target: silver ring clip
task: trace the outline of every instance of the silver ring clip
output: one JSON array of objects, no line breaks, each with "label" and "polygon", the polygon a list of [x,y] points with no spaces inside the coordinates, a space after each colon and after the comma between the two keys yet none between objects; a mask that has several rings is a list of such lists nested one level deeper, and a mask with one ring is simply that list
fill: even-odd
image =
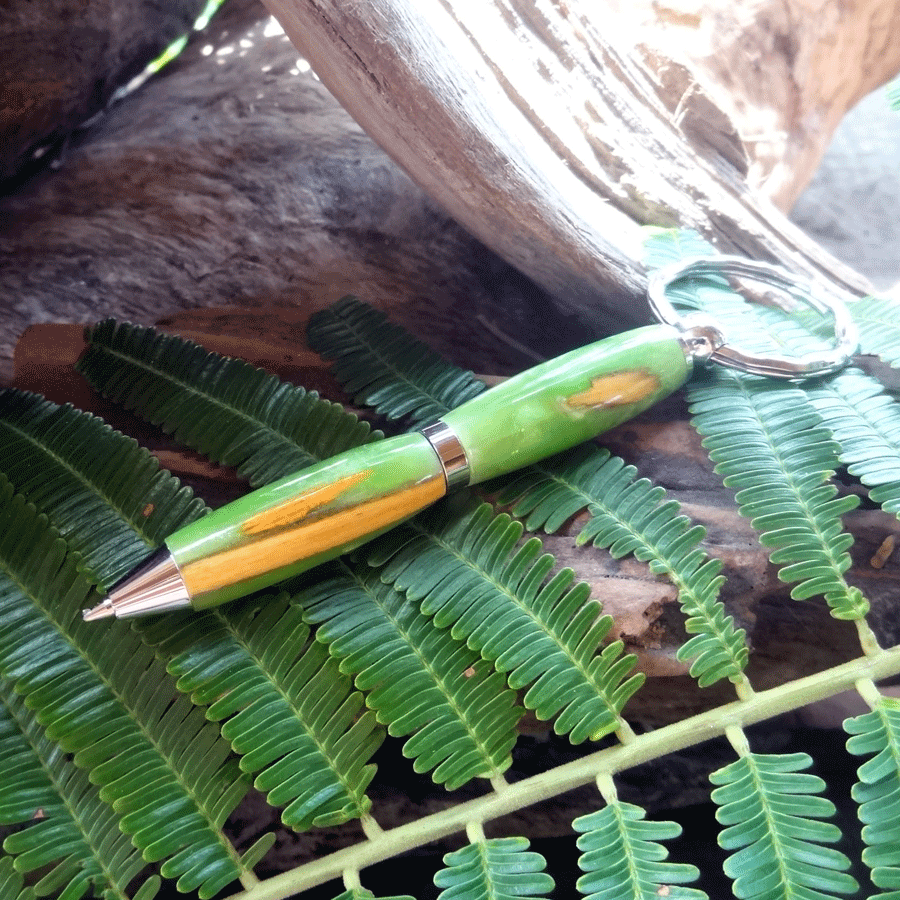
[{"label": "silver ring clip", "polygon": [[[794,379],[824,375],[838,370],[848,364],[858,348],[856,328],[846,306],[838,296],[794,276],[778,266],[734,256],[723,255],[691,258],[660,269],[651,275],[648,287],[648,296],[651,309],[659,321],[677,328],[683,333],[688,350],[696,360],[714,362],[753,374],[779,378]],[[699,314],[679,315],[667,295],[668,288],[678,281],[697,276],[716,276],[727,279],[744,279],[775,288],[794,301],[802,303],[833,320],[834,344],[831,350],[793,357],[775,354],[764,356],[741,350],[739,346],[731,343],[711,317]],[[788,304],[778,304],[790,312]],[[697,345],[697,353],[692,349],[692,343]]]}]

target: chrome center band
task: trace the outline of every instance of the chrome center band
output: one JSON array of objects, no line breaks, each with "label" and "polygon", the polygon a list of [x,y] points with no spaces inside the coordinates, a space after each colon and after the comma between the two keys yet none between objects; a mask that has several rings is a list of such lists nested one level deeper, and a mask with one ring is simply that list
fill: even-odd
[{"label": "chrome center band", "polygon": [[465,450],[455,432],[443,421],[439,420],[433,424],[421,429],[421,433],[429,442],[437,455],[443,469],[448,491],[457,487],[467,486],[470,482],[470,469]]}]

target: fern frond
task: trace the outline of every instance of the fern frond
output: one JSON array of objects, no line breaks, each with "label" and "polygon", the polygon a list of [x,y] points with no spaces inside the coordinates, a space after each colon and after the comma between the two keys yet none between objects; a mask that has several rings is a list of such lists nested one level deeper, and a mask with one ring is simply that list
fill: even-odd
[{"label": "fern frond", "polygon": [[[49,741],[35,718],[5,680],[0,677],[0,758],[4,763],[0,770],[0,825],[28,823],[28,827],[10,835],[4,843],[5,851],[14,855],[16,868],[22,872],[43,871],[35,887],[38,896],[80,896],[94,886],[110,898],[127,898],[126,888],[146,864],[128,837],[119,830],[117,815],[100,798],[98,789],[89,782],[87,774],[76,768],[55,743]],[[160,881],[155,875],[145,882],[143,897],[155,897]]]},{"label": "fern frond", "polygon": [[[588,478],[590,463],[579,456],[574,464],[559,461],[530,469],[504,495],[501,502],[508,502],[518,488],[529,494],[521,500],[513,514],[529,516],[525,527],[556,530],[565,519],[590,503],[593,517],[579,537],[580,544],[592,539],[596,546],[612,547],[614,556],[630,552],[650,563],[655,572],[669,574],[676,582],[688,618],[687,629],[697,635],[681,650],[680,659],[693,659],[692,672],[705,686],[725,677],[740,681],[748,655],[743,631],[736,629],[716,597],[723,579],[719,575],[720,563],[711,561],[696,547],[704,532],[676,514],[676,507],[661,504],[662,489],[651,490],[648,481],[637,482],[610,512],[601,509],[605,499],[586,494],[582,484],[569,486],[563,483],[576,470]],[[462,374],[386,319],[384,314],[350,297],[314,317],[309,330],[314,348],[337,360],[335,375],[358,400],[375,406],[383,413],[397,417],[411,412],[410,403],[421,401],[432,419],[469,398]],[[449,388],[437,398],[428,379],[443,371]],[[603,470],[604,476],[625,464],[611,460]],[[632,467],[622,471],[623,480],[634,482]],[[400,375],[400,368],[407,356],[415,362]],[[595,449],[596,469],[607,460]],[[607,489],[610,496],[626,489],[618,484]],[[646,503],[635,502],[638,491],[646,495]],[[368,390],[370,377],[378,390]]]},{"label": "fern frond", "polygon": [[[93,558],[107,558],[114,571],[121,571],[131,557],[124,550],[133,547],[147,552],[130,527],[140,516],[140,498],[149,496],[155,478],[161,477],[165,491],[160,497],[161,504],[178,491],[178,481],[166,473],[159,476],[154,465],[148,466],[146,478],[142,467],[132,478],[122,477],[108,484],[105,494],[101,494],[103,473],[88,456],[58,445],[55,453],[49,453],[48,465],[58,458],[64,461],[56,478],[58,485],[54,491],[37,491],[54,523],[65,515],[74,498],[96,518],[90,529],[80,526],[81,547]],[[214,614],[181,618],[176,629],[170,621],[140,626],[146,639],[169,652],[173,646],[183,647],[200,640],[200,651],[209,648],[210,635],[217,634],[224,645],[228,645],[235,670],[243,672],[247,683],[266,683],[280,716],[278,727],[287,732],[304,729],[305,725],[296,719],[297,710],[282,701],[281,691],[249,648],[256,627],[249,620]],[[25,396],[26,409],[36,408],[43,418],[57,424],[51,429],[38,430],[39,447],[45,430],[56,432],[64,425],[76,429],[86,421],[88,438],[97,437],[103,441],[107,459],[125,456],[121,470],[123,474],[130,470],[132,442],[93,417],[58,407],[34,397]],[[298,798],[314,793],[313,785],[321,785],[322,776],[315,773],[314,767],[303,769],[296,754],[287,774],[296,776],[296,795],[290,798],[281,790],[282,802],[302,805]],[[38,483],[37,473],[43,461],[41,454],[31,454],[21,466],[24,481]],[[314,811],[311,817],[335,815],[333,807],[340,802],[332,796],[330,805],[322,799],[321,808]],[[278,625],[292,640],[297,623],[286,620]],[[242,746],[241,720],[228,726],[238,732],[235,748]],[[164,527],[172,521],[172,515],[165,516],[164,506],[157,517]],[[155,522],[151,537],[157,541],[166,535],[159,533],[160,523]],[[111,532],[103,526],[111,519],[118,527]],[[128,512],[118,517],[109,505]],[[259,770],[245,767],[252,762],[249,756],[243,763],[247,772]],[[138,462],[151,457],[139,450]],[[343,802],[353,808],[355,801],[346,796]],[[339,687],[347,681],[334,673]],[[189,512],[204,508],[195,501]],[[160,631],[163,635],[154,641],[154,631]],[[274,716],[276,712],[271,705],[268,712]],[[298,777],[305,772],[309,781]]]},{"label": "fern frond", "polygon": [[172,531],[203,514],[206,506],[173,476],[161,468],[150,453],[91,414],[47,401],[37,395],[9,389],[0,391],[0,470],[35,507],[47,514],[71,548],[81,555],[83,570],[106,589],[138,563]]},{"label": "fern frond", "polygon": [[586,873],[577,882],[578,890],[591,900],[655,900],[664,895],[670,900],[706,900],[705,892],[682,885],[698,878],[699,873],[695,866],[668,862],[666,849],[658,842],[678,837],[682,828],[674,822],[646,821],[644,810],[637,806],[615,800],[599,811],[573,820],[573,828],[581,835],[576,844],[582,852],[578,866]]},{"label": "fern frond", "polygon": [[281,820],[295,829],[341,823],[360,816],[371,806],[364,792],[376,769],[368,761],[384,738],[371,713],[360,713],[364,701],[321,644],[311,639],[300,608],[291,605],[286,595],[275,598],[267,595],[243,604],[233,604],[205,619],[204,636],[170,661],[167,670],[177,678],[178,689],[190,693],[194,703],[209,705],[205,715],[212,720],[225,720],[221,732],[240,756],[241,770],[255,774],[254,786],[267,793],[270,804],[284,807]]},{"label": "fern frond", "polygon": [[790,595],[803,600],[822,593],[837,618],[859,620],[866,614],[869,605],[859,590],[848,585],[843,575],[852,563],[847,551],[853,538],[843,530],[840,516],[859,505],[855,494],[839,498],[830,479],[838,463],[836,444],[802,391],[724,370],[711,373],[707,384],[693,386],[689,391],[693,421],[727,486],[734,488],[741,513],[760,531],[762,544],[773,549],[771,561],[781,566],[779,578],[795,585]]},{"label": "fern frond", "polygon": [[101,393],[170,433],[182,443],[218,462],[235,466],[255,487],[381,436],[337,404],[320,399],[317,394],[288,384],[246,362],[212,353],[191,342],[147,328],[106,320],[87,331],[88,348],[78,364],[78,370]]},{"label": "fern frond", "polygon": [[835,895],[853,893],[859,886],[846,871],[851,863],[842,852],[821,845],[835,843],[842,834],[837,826],[820,820],[835,815],[834,804],[819,795],[825,786],[821,778],[800,771],[811,766],[812,759],[805,753],[774,755],[748,753],[733,763],[713,773],[709,778],[717,787],[710,795],[718,807],[716,818],[725,827],[719,835],[719,845],[731,852],[724,866],[725,873],[734,880],[734,894],[742,900],[795,896],[810,900],[824,900]]},{"label": "fern frond", "polygon": [[716,248],[694,230],[654,226],[642,227],[644,256],[646,265],[653,270],[692,257],[716,254]]},{"label": "fern frond", "polygon": [[436,887],[443,888],[437,900],[514,900],[519,897],[545,897],[554,887],[553,879],[545,873],[546,863],[541,855],[529,850],[529,842],[521,836],[497,839],[481,840],[444,856],[445,868],[436,873],[434,880]]},{"label": "fern frond", "polygon": [[516,548],[523,526],[504,514],[495,516],[488,504],[455,512],[443,504],[376,542],[370,561],[386,564],[381,577],[406,592],[439,627],[450,627],[453,636],[465,640],[506,674],[513,690],[528,687],[523,703],[544,721],[556,717],[554,728],[575,743],[600,737],[622,727],[621,709],[643,681],[642,675],[629,675],[635,661],[633,655],[622,656],[622,641],[613,642],[597,652],[612,623],[609,616],[601,616],[602,606],[590,598],[587,584],[572,585],[573,573],[567,568],[548,578],[554,563],[552,555],[541,553],[541,541],[535,537]]},{"label": "fern frond", "polygon": [[21,874],[15,870],[12,859],[8,857],[0,857],[0,897],[12,900],[35,900],[35,894],[32,888],[25,886]]},{"label": "fern frond", "polygon": [[872,881],[877,887],[893,891],[900,891],[900,771],[900,700],[879,694],[874,707],[870,712],[844,721],[844,728],[851,736],[847,742],[847,750],[854,755],[872,757],[860,765],[858,772],[859,780],[852,788],[853,799],[859,804],[859,817],[864,826],[862,836],[867,846],[862,853],[863,862],[870,867]]},{"label": "fern frond", "polygon": [[811,401],[840,445],[840,460],[847,465],[848,471],[870,489],[869,493],[872,500],[881,504],[886,511],[893,513],[900,511],[900,408],[876,380],[855,369],[849,369],[808,390]]},{"label": "fern frond", "polygon": [[[841,460],[842,448],[834,441],[813,400],[819,387],[808,385],[797,387],[717,368],[705,381],[689,384],[687,392],[697,429],[707,437],[703,440],[727,485],[735,488],[740,509],[762,533],[761,543],[774,549],[770,559],[781,566],[780,579],[797,585],[791,595],[799,600],[823,593],[836,618],[862,620],[869,605],[858,589],[849,586],[843,576],[851,562],[847,551],[853,537],[843,531],[839,516],[855,507],[859,500],[851,495],[839,499],[830,480]],[[822,349],[822,338],[802,322],[780,310],[759,307],[749,314],[744,302],[716,279],[705,278],[671,289],[680,304],[712,314],[727,334],[739,334],[741,346],[760,352],[770,352],[773,345],[790,354]],[[715,252],[699,236],[659,232],[645,246],[652,267],[679,259],[685,243],[691,254]]]},{"label": "fern frond", "polygon": [[80,612],[89,600],[90,585],[79,575],[63,541],[5,480],[0,486],[0,670],[33,709],[48,738],[73,755],[76,765],[89,771],[103,801],[112,805],[124,830],[149,860],[164,860],[162,876],[176,878],[182,890],[199,889],[201,896],[210,896],[242,874],[241,865],[219,828],[247,790],[216,727],[203,721],[202,712],[177,694],[161,665],[125,621],[100,629],[82,621]]},{"label": "fern frond", "polygon": [[333,361],[333,373],[346,392],[358,403],[370,406],[389,419],[410,418],[410,428],[428,424],[460,404],[484,391],[487,387],[470,372],[451,365],[400,327],[390,322],[383,313],[349,295],[311,317],[307,333],[310,346],[324,357]]},{"label": "fern frond", "polygon": [[664,574],[677,586],[688,633],[695,635],[679,649],[678,659],[693,660],[690,672],[705,687],[724,677],[740,681],[749,655],[744,629],[736,629],[717,596],[725,577],[721,576],[721,561],[710,559],[699,546],[706,531],[680,514],[677,502],[666,498],[664,488],[652,486],[647,479],[635,480],[636,470],[605,450],[590,445],[531,467],[510,480],[499,495],[499,503],[511,504],[514,516],[524,517],[527,530],[542,528],[551,533],[559,529],[567,519],[586,507],[590,517],[575,540],[580,544],[589,542],[609,550],[614,559],[630,554],[648,563],[655,574]]},{"label": "fern frond", "polygon": [[357,688],[367,692],[366,701],[392,736],[414,735],[404,745],[403,754],[413,759],[416,772],[432,771],[432,778],[452,791],[475,777],[496,778],[512,764],[511,750],[517,738],[516,725],[524,711],[517,705],[515,694],[506,688],[505,679],[483,658],[419,611],[417,604],[378,578],[377,570],[360,575],[343,566],[339,572],[304,589],[296,599],[303,607],[305,620],[318,626],[316,635],[340,661],[341,671],[354,675]]},{"label": "fern frond", "polygon": [[900,366],[900,311],[896,300],[871,297],[848,303],[848,308],[857,327],[860,343],[860,348],[863,353],[876,355],[895,368]]}]

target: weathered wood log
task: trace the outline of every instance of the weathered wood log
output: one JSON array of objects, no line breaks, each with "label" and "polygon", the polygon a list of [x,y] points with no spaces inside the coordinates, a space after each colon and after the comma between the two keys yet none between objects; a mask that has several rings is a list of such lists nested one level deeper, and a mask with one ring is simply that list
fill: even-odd
[{"label": "weathered wood log", "polygon": [[[701,104],[711,101],[732,124],[748,158],[747,183],[751,190],[769,198],[782,211],[789,210],[816,170],[834,130],[846,112],[864,96],[890,80],[900,68],[900,44],[894,39],[900,6],[895,0],[868,0],[862,4],[824,0],[752,0],[738,5],[709,0],[705,2],[613,2],[615,15],[627,24],[635,47],[666,92],[683,107],[689,107],[698,93]],[[677,60],[684,62],[684,72],[679,74]],[[692,115],[703,116],[702,105]]]},{"label": "weathered wood log", "polygon": [[[0,380],[10,378],[14,342],[30,323],[51,320],[82,322],[111,315],[149,324],[174,310],[205,305],[277,303],[289,309],[355,292],[377,305],[399,305],[413,318],[430,318],[440,347],[461,351],[463,365],[468,348],[493,345],[499,364],[523,359],[512,343],[533,344],[549,355],[582,339],[553,310],[546,294],[480,244],[433,204],[364,133],[299,59],[295,50],[256,0],[231,0],[202,37],[160,75],[108,111],[70,145],[57,170],[44,172],[16,193],[0,200]],[[497,333],[514,335],[514,341],[498,340]]]},{"label": "weathered wood log", "polygon": [[70,134],[106,106],[118,88],[126,84],[178,37],[188,32],[206,0],[178,0],[161,4],[152,0],[94,0],[87,4],[78,0],[56,0],[52,3],[12,0],[0,11],[0,186],[20,177],[67,139]]},{"label": "weathered wood log", "polygon": [[[264,0],[334,94],[415,180],[474,234],[578,312],[598,305],[634,320],[644,314],[638,299],[644,284],[639,245],[638,224],[676,224],[697,229],[721,249],[779,261],[791,269],[818,274],[854,290],[865,290],[863,280],[825,255],[779,213],[768,197],[789,201],[809,176],[835,123],[859,93],[897,70],[900,56],[882,51],[899,8],[897,0],[871,0],[860,15],[825,15],[808,3],[709,4],[690,12],[656,4],[490,0],[480,4],[387,0],[351,5],[337,0]],[[824,81],[820,75],[830,47],[843,50],[839,71]],[[770,140],[759,133],[788,128],[785,140]]]}]

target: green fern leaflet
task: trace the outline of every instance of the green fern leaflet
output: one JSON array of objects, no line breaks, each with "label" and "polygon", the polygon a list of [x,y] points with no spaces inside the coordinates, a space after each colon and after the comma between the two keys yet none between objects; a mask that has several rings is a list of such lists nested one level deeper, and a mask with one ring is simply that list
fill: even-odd
[{"label": "green fern leaflet", "polygon": [[[15,870],[12,857],[1,857],[0,862],[0,897],[7,898],[11,900],[35,900],[36,895],[31,887],[26,888],[21,874]],[[149,900],[153,895],[148,895],[140,900]]]},{"label": "green fern leaflet", "polygon": [[[259,625],[266,620],[273,646],[303,647],[307,630],[287,604],[273,605],[261,619],[233,614],[233,610],[139,623],[143,638],[166,654],[181,654],[171,665],[176,674],[193,667],[192,680],[184,678],[197,703],[201,696],[215,697],[223,675],[214,660],[228,659],[233,681],[239,672],[243,691],[230,693],[232,699],[253,694],[255,713],[243,712],[227,723],[225,734],[236,750],[245,754],[241,762],[244,771],[257,773],[257,787],[266,786],[284,807],[285,822],[300,829],[319,822],[345,821],[368,808],[363,792],[373,769],[361,764],[352,774],[336,773],[337,760],[294,752],[282,754],[277,766],[259,763],[264,747],[272,745],[269,737],[253,725],[262,710],[267,714],[269,728],[284,736],[296,733],[319,747],[318,731],[328,723],[298,719],[298,715],[310,708],[298,694],[312,686],[278,684],[277,670],[267,670],[267,656],[260,644]],[[146,545],[133,529],[143,525],[145,537],[155,544],[167,533],[161,529],[192,519],[205,509],[171,474],[157,471],[156,460],[129,440],[92,416],[26,394],[21,404],[8,403],[22,431],[34,420],[44,427],[30,429],[41,438],[48,432],[54,452],[27,455],[28,466],[20,462],[12,469],[42,505],[54,525],[78,509],[78,522],[87,517],[97,526],[81,530],[78,546],[88,558],[106,559],[114,572],[146,553]],[[331,681],[326,693],[333,698],[348,696],[348,681],[324,658],[313,689],[320,689],[323,678]],[[131,478],[109,477],[84,450],[84,440],[98,440],[118,473],[136,467]],[[377,729],[357,749],[370,755],[380,741]],[[363,732],[366,723],[358,723],[344,740],[354,740]],[[142,522],[144,505],[150,497],[154,512]],[[202,694],[203,678],[212,679],[213,693]],[[213,654],[212,674],[202,667],[207,653]],[[220,706],[206,712],[210,718],[224,718]],[[279,622],[270,621],[276,609],[280,611]],[[42,464],[48,467],[41,479]]]},{"label": "green fern leaflet", "polygon": [[848,467],[848,471],[869,488],[869,496],[887,511],[895,514],[900,512],[900,413],[895,401],[876,380],[855,369],[849,369],[810,390],[811,401],[841,446],[840,459]]},{"label": "green fern leaflet", "polygon": [[540,855],[528,850],[529,842],[524,838],[513,837],[500,839],[481,840],[444,856],[445,868],[436,874],[434,880],[436,886],[443,889],[437,900],[514,900],[519,897],[545,897],[554,887],[553,879],[545,872],[546,862]]},{"label": "green fern leaflet", "polygon": [[[98,789],[89,782],[87,775],[62,754],[56,744],[48,739],[34,715],[14,693],[5,679],[0,679],[0,756],[5,763],[0,769],[0,824],[29,826],[6,837],[3,849],[13,856],[16,870],[27,873],[42,871],[34,889],[39,896],[80,896],[94,887],[116,897],[126,897],[126,887],[145,865],[140,854],[118,827],[118,818],[111,807],[101,800]],[[142,900],[154,897],[161,882],[155,877],[147,880],[140,891]],[[12,896],[0,890],[0,897]]]},{"label": "green fern leaflet", "polygon": [[218,462],[234,466],[256,487],[378,437],[369,427],[335,403],[320,399],[317,394],[285,383],[248,363],[209,352],[195,343],[149,329],[107,319],[87,331],[88,349],[79,362],[78,370],[98,391],[172,434],[178,441]]},{"label": "green fern leaflet", "polygon": [[895,368],[900,364],[900,324],[898,320],[896,300],[870,297],[864,300],[850,304],[850,313],[857,327],[863,352],[876,355]]},{"label": "green fern leaflet", "polygon": [[[523,493],[512,512],[527,517],[526,528],[556,531],[566,519],[588,506],[593,517],[579,537],[579,543],[590,541],[596,546],[611,547],[616,557],[631,553],[650,563],[654,572],[668,574],[676,584],[693,640],[679,650],[679,659],[692,662],[691,672],[704,687],[726,677],[741,683],[748,655],[744,632],[736,628],[718,600],[720,563],[709,560],[697,546],[704,532],[677,514],[677,504],[662,501],[664,490],[633,479],[634,470],[619,459],[595,448],[550,460],[521,472],[499,499],[506,504]],[[310,326],[312,344],[334,363],[333,373],[357,402],[369,404],[391,419],[412,414],[414,425],[433,420],[480,392],[468,373],[455,367],[387,321],[385,315],[350,297],[315,316]]]},{"label": "green fern leaflet", "polygon": [[201,896],[211,896],[242,873],[241,863],[218,829],[247,790],[214,726],[203,723],[202,711],[178,696],[152,652],[123,621],[101,631],[81,621],[81,609],[88,605],[90,586],[79,576],[62,540],[7,483],[0,488],[0,672],[33,707],[48,738],[73,755],[77,767],[89,770],[103,800],[113,806],[121,827],[150,860],[163,860],[162,875],[176,878],[184,890],[200,889]]},{"label": "green fern leaflet", "polygon": [[847,743],[848,750],[856,755],[873,757],[859,766],[859,781],[853,786],[853,798],[859,805],[859,816],[864,825],[862,836],[867,846],[863,853],[863,861],[870,867],[872,880],[877,887],[894,892],[889,895],[894,898],[900,890],[900,821],[895,814],[897,797],[900,792],[900,701],[894,698],[878,695],[872,687],[874,706],[872,712],[844,721],[844,728],[851,736]]},{"label": "green fern leaflet", "polygon": [[510,687],[516,690],[528,687],[522,702],[542,720],[555,718],[554,729],[576,743],[627,728],[619,714],[627,701],[643,682],[643,676],[630,675],[635,657],[623,654],[621,640],[599,649],[612,624],[597,602],[590,600],[587,584],[573,584],[573,573],[567,568],[550,577],[554,557],[541,553],[542,543],[535,537],[516,548],[523,527],[506,515],[495,515],[488,504],[454,511],[451,504],[443,504],[376,542],[369,561],[385,564],[381,577],[406,592],[439,627],[449,627],[453,636],[465,640],[507,675]]},{"label": "green fern leaflet", "polygon": [[333,362],[333,374],[356,403],[370,406],[391,420],[408,417],[410,428],[429,424],[453,408],[483,392],[487,387],[470,372],[451,365],[400,327],[390,322],[385,314],[349,295],[312,317],[308,329],[309,346]]},{"label": "green fern leaflet", "polygon": [[[869,605],[858,589],[847,584],[844,575],[851,562],[847,551],[853,538],[843,530],[841,516],[860,502],[853,494],[839,498],[831,480],[841,460],[841,448],[811,401],[810,386],[796,386],[716,367],[703,378],[696,378],[687,388],[694,423],[726,485],[735,489],[740,510],[761,533],[761,542],[772,549],[771,561],[780,566],[779,578],[795,585],[790,594],[800,600],[823,594],[836,618],[861,621]],[[746,305],[721,279],[702,278],[672,289],[670,294],[686,307],[712,314],[727,334],[740,334],[740,345],[758,351],[787,347],[789,352],[804,352],[820,340],[789,317],[777,311],[748,316]],[[656,233],[646,245],[652,267],[688,256],[715,252],[700,238],[671,233]]]},{"label": "green fern leaflet", "polygon": [[725,827],[719,836],[719,844],[731,853],[724,866],[725,873],[734,880],[734,894],[740,900],[801,897],[805,900],[826,900],[837,895],[854,893],[859,885],[846,871],[851,863],[842,852],[821,845],[837,842],[841,834],[836,825],[819,820],[833,816],[836,810],[830,801],[818,795],[826,786],[821,778],[801,772],[812,764],[811,758],[805,753],[770,755],[748,753],[733,763],[713,773],[709,778],[717,787],[710,796],[719,807],[715,818]]},{"label": "green fern leaflet", "polygon": [[178,689],[190,693],[194,704],[209,704],[205,714],[212,720],[225,720],[221,732],[240,756],[241,770],[255,774],[254,787],[265,792],[271,805],[283,806],[282,821],[297,829],[341,823],[363,815],[371,805],[364,792],[376,769],[368,761],[384,738],[372,714],[361,713],[364,701],[321,644],[313,640],[299,608],[292,606],[286,596],[264,595],[248,602],[230,605],[217,616],[204,617],[203,637],[169,662],[168,670],[178,678]]},{"label": "green fern leaflet", "polygon": [[150,453],[97,418],[68,406],[59,406],[33,394],[8,389],[0,392],[0,470],[38,509],[51,515],[54,526],[81,557],[81,568],[95,581],[107,588],[137,564],[172,531],[205,513],[205,505],[159,465]]},{"label": "green fern leaflet", "polygon": [[576,845],[582,852],[578,865],[586,873],[578,880],[578,889],[590,900],[657,900],[661,896],[674,900],[707,900],[704,892],[683,885],[697,879],[699,873],[695,866],[668,862],[666,849],[658,842],[676,837],[682,832],[680,826],[670,822],[648,821],[644,810],[631,804],[614,801],[598,812],[576,819],[572,826],[580,835]]},{"label": "green fern leaflet", "polygon": [[363,888],[356,888],[345,891],[333,899],[336,900],[413,900],[415,899],[407,895],[395,895],[376,898],[372,892]]},{"label": "green fern leaflet", "polygon": [[679,660],[692,660],[691,673],[705,687],[724,677],[736,682],[744,679],[743,673],[749,654],[743,629],[736,629],[717,596],[724,579],[719,560],[711,560],[698,545],[706,533],[701,526],[692,525],[673,500],[666,500],[664,489],[652,486],[647,479],[635,479],[636,470],[604,449],[588,446],[530,468],[511,478],[498,497],[500,504],[513,503],[512,514],[523,518],[529,531],[541,527],[552,533],[586,506],[590,517],[576,539],[578,544],[590,543],[608,550],[615,559],[630,554],[648,563],[655,574],[665,574],[678,587],[680,603],[687,616],[686,630],[695,636],[678,649]]},{"label": "green fern leaflet", "polygon": [[316,582],[298,595],[307,621],[317,625],[317,639],[326,643],[340,663],[340,670],[354,675],[357,688],[367,691],[366,702],[393,736],[414,735],[405,743],[403,754],[413,759],[416,772],[432,771],[433,780],[453,790],[475,777],[497,778],[512,764],[511,751],[517,736],[516,725],[523,713],[503,678],[484,658],[419,612],[418,605],[390,585],[382,583],[375,570],[359,575],[343,567],[339,574]]},{"label": "green fern leaflet", "polygon": [[796,585],[790,594],[798,600],[824,594],[837,618],[858,620],[864,616],[869,607],[859,590],[848,585],[843,575],[852,563],[848,551],[853,538],[843,530],[841,516],[860,503],[855,494],[837,498],[837,489],[830,481],[838,464],[837,446],[803,392],[725,371],[711,372],[709,384],[691,389],[691,409],[695,423],[726,486],[736,489],[736,499],[743,514],[761,534],[761,542],[772,549],[771,562],[780,565],[779,578]]}]

